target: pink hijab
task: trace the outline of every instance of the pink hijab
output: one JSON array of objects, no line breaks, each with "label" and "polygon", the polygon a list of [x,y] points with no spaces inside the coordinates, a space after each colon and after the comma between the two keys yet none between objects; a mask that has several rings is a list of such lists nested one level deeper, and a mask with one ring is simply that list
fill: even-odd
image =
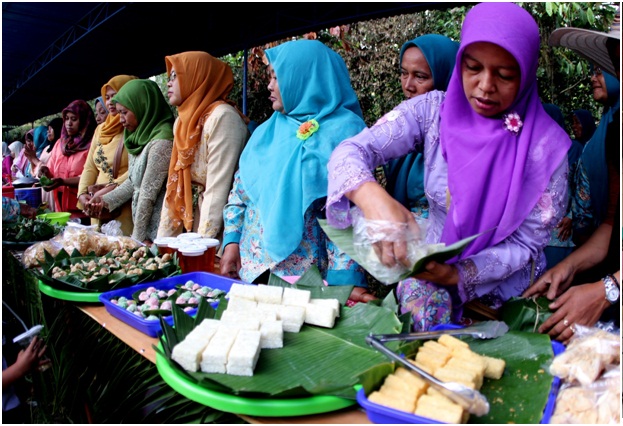
[{"label": "pink hijab", "polygon": [[[482,3],[473,7],[466,16],[462,28],[461,45],[457,54],[456,64],[441,111],[440,143],[448,165],[448,185],[451,196],[451,202],[441,241],[449,244],[472,235],[495,228],[474,241],[458,258],[464,258],[502,241],[516,230],[540,200],[552,175],[566,156],[571,143],[569,137],[545,111],[538,97],[536,76],[540,44],[539,29],[533,18],[526,10],[512,3]],[[521,80],[518,95],[508,112],[516,112],[524,123],[516,135],[506,129],[504,117],[487,118],[476,113],[469,104],[463,90],[461,74],[461,57],[466,46],[475,42],[491,42],[507,50],[518,62],[521,72]]]}]

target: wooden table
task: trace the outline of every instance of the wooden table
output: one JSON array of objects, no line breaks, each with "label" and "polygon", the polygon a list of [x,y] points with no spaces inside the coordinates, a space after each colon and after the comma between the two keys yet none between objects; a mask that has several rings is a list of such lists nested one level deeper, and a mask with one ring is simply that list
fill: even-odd
[{"label": "wooden table", "polygon": [[[76,304],[79,309],[151,362],[155,364],[156,360],[156,354],[153,346],[158,344],[159,339],[148,336],[122,321],[110,315],[104,305],[94,304]],[[243,415],[238,415],[245,421],[256,424],[291,424],[295,423],[306,424],[371,424],[364,411],[359,405],[355,405],[338,411],[307,416],[289,417],[258,417]]]}]

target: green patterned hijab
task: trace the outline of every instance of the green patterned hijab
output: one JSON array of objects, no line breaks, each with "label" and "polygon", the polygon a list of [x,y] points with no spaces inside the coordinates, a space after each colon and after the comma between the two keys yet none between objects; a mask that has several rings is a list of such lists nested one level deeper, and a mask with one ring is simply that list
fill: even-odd
[{"label": "green patterned hijab", "polygon": [[132,80],[125,84],[113,98],[113,102],[119,103],[134,113],[138,122],[137,128],[132,132],[124,129],[124,143],[128,152],[133,155],[139,155],[149,142],[155,140],[173,140],[173,127],[174,117],[170,107],[164,97],[158,86],[154,81],[145,79]]}]

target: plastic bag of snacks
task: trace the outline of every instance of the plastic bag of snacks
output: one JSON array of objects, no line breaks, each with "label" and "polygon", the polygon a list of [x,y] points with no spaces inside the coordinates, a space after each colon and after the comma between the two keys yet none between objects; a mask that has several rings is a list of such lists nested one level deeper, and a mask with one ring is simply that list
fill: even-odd
[{"label": "plastic bag of snacks", "polygon": [[566,351],[555,357],[550,367],[550,373],[563,379],[563,383],[557,397],[556,407],[550,423],[597,424],[619,424],[621,413],[621,393],[620,386],[621,382],[620,361],[621,344],[619,335],[605,331],[601,329],[576,326],[576,332]]}]

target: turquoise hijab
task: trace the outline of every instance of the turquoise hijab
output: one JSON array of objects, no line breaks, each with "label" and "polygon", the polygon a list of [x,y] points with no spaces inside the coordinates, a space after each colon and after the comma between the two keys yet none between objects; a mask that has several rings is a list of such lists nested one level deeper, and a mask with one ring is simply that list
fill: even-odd
[{"label": "turquoise hijab", "polygon": [[154,140],[173,140],[173,127],[174,117],[170,107],[156,83],[147,79],[135,79],[127,82],[112,99],[114,103],[119,103],[134,113],[138,122],[137,128],[131,132],[124,128],[124,144],[128,152],[133,155],[139,155],[147,144]]},{"label": "turquoise hijab", "polygon": [[620,107],[620,81],[611,75],[602,70],[605,80],[606,88],[608,95],[607,103],[598,126],[590,140],[586,144],[581,156],[581,163],[587,175],[589,181],[591,202],[598,223],[602,222],[606,214],[608,199],[608,171],[606,166],[606,137],[608,125],[613,121],[614,114],[619,113]]},{"label": "turquoise hijab", "polygon": [[[267,50],[265,55],[275,71],[285,112],[276,112],[254,131],[241,155],[240,162],[240,178],[249,197],[259,212],[263,228],[263,239],[267,252],[273,260],[279,262],[288,257],[299,245],[302,239],[305,213],[313,201],[325,197],[328,185],[327,164],[333,149],[342,141],[357,134],[366,127],[358,99],[351,85],[348,71],[342,58],[335,52],[317,40],[294,40]],[[296,136],[299,126],[313,119],[319,123],[317,131],[304,141]]]},{"label": "turquoise hijab", "polygon": [[[424,180],[424,159],[420,152],[414,152],[393,160],[384,166],[387,183],[386,189],[390,195],[406,207],[410,209],[415,208],[419,203],[425,201]],[[447,37],[436,34],[427,34],[404,43],[400,51],[400,65],[405,51],[409,48],[414,46],[419,48],[424,56],[431,70],[435,90],[446,91],[454,67],[459,44]]]},{"label": "turquoise hijab", "polygon": [[47,137],[48,127],[43,125],[39,125],[34,130],[33,137],[34,145],[37,157],[41,157],[40,156],[42,152],[49,144],[48,138]]}]

